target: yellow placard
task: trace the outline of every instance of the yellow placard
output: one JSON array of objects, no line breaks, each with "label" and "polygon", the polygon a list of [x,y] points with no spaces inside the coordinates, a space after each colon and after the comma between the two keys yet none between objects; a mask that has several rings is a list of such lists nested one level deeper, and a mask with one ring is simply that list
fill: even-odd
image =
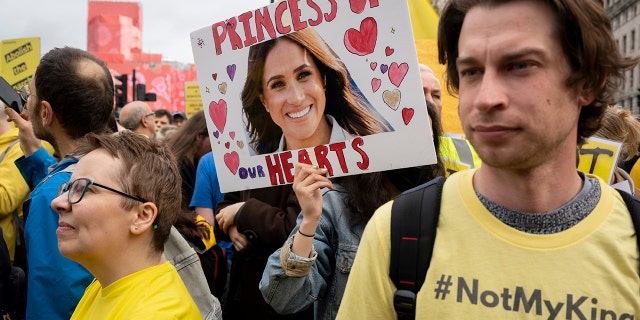
[{"label": "yellow placard", "polygon": [[579,157],[578,170],[598,176],[610,184],[610,182],[616,167],[622,143],[615,141],[594,137],[590,137],[584,145],[579,149],[578,154]]},{"label": "yellow placard", "polygon": [[188,118],[189,118],[198,111],[203,110],[202,98],[201,98],[199,86],[197,82],[184,82],[185,90],[184,89],[185,95],[185,112]]},{"label": "yellow placard", "polygon": [[0,43],[0,52],[3,56],[0,60],[0,74],[13,88],[17,90],[24,86],[28,85],[35,70],[39,63],[40,57],[40,37],[25,38],[2,40]]},{"label": "yellow placard", "polygon": [[464,170],[469,169],[472,167],[468,164],[467,164],[448,159],[443,158],[442,160],[444,168],[445,168],[445,177],[449,177],[451,174]]}]

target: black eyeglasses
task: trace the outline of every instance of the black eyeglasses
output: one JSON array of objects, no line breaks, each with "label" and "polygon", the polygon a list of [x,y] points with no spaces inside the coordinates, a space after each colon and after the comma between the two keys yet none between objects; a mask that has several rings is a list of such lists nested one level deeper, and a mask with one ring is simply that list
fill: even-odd
[{"label": "black eyeglasses", "polygon": [[86,178],[80,178],[70,182],[65,182],[61,184],[58,190],[57,195],[58,196],[68,191],[68,200],[71,204],[75,204],[81,201],[90,186],[93,185],[119,194],[126,197],[142,202],[148,202],[143,199],[123,192],[101,184],[99,184],[90,179]]},{"label": "black eyeglasses", "polygon": [[156,113],[152,112],[143,116],[146,118],[147,117],[154,116],[155,118],[155,114]]}]

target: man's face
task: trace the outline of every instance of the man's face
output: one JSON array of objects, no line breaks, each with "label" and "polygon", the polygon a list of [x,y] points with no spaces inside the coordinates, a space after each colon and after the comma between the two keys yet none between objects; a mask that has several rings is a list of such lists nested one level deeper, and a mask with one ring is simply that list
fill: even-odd
[{"label": "man's face", "polygon": [[493,167],[516,169],[528,169],[566,157],[575,157],[578,117],[585,98],[577,95],[567,87],[566,80],[571,72],[568,61],[554,32],[554,15],[544,2],[530,1],[517,1],[490,7],[475,7],[466,14],[459,41],[459,55],[456,62],[460,79],[459,94],[459,114],[465,134],[485,163]]},{"label": "man's face", "polygon": [[432,71],[421,69],[420,71],[421,79],[424,95],[426,100],[432,103],[436,108],[436,112],[439,118],[441,115],[442,108],[441,93],[441,87],[439,81]]},{"label": "man's face", "polygon": [[156,117],[155,123],[156,125],[156,131],[160,130],[161,127],[170,123],[168,116],[164,115],[160,117]]},{"label": "man's face", "polygon": [[26,109],[29,116],[35,136],[39,139],[44,140],[54,145],[55,145],[55,140],[52,134],[45,128],[42,117],[42,101],[38,98],[35,86],[35,74],[31,80],[29,84],[30,95],[25,104]]},{"label": "man's face", "polygon": [[177,127],[181,127],[185,121],[185,119],[179,116],[174,118],[174,123]]}]

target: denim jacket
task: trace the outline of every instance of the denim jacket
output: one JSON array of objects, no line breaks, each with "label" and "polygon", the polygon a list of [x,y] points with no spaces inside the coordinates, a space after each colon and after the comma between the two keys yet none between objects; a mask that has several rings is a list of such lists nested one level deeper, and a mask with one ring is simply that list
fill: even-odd
[{"label": "denim jacket", "polygon": [[312,252],[309,258],[298,256],[291,252],[292,241],[302,221],[302,213],[298,216],[296,225],[283,247],[272,254],[269,258],[259,285],[266,302],[272,306],[278,313],[289,314],[301,311],[317,301],[315,307],[316,319],[335,319],[337,314],[347,281],[356,253],[365,224],[351,227],[351,219],[352,213],[345,203],[347,195],[340,185],[334,185],[334,190],[323,189],[323,203],[322,214],[314,236]]}]

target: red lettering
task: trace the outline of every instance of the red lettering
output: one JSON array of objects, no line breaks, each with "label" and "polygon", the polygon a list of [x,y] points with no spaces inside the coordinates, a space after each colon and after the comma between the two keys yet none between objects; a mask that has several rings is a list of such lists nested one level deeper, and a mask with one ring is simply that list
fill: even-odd
[{"label": "red lettering", "polygon": [[268,8],[266,5],[261,13],[259,9],[255,11],[255,22],[258,41],[261,42],[265,40],[263,29],[267,32],[271,39],[276,38],[274,27],[269,14]]},{"label": "red lettering", "polygon": [[377,0],[371,0],[369,1],[370,3],[370,8],[373,8],[379,6],[379,1]]},{"label": "red lettering", "polygon": [[[266,155],[265,157],[267,169],[270,177],[271,185],[277,185],[285,183],[283,173],[281,169],[280,160],[277,156]],[[275,161],[275,163],[271,161]]]},{"label": "red lettering", "polygon": [[298,162],[303,163],[305,163],[311,165],[312,163],[309,156],[308,151],[307,153],[306,149],[300,149],[298,153]]},{"label": "red lettering", "polygon": [[[221,44],[225,39],[226,37],[226,32],[225,23],[226,22],[222,21],[212,25],[212,30],[216,51],[216,55],[220,55],[222,53]],[[220,30],[220,32],[217,31]]]},{"label": "red lettering", "polygon": [[308,6],[312,8],[316,13],[317,15],[315,20],[311,19],[308,20],[310,26],[315,26],[319,25],[322,21],[322,12],[320,7],[312,0],[307,0],[307,2]]},{"label": "red lettering", "polygon": [[328,153],[328,149],[327,146],[322,145],[314,147],[314,152],[316,156],[317,164],[319,168],[326,168],[329,176],[333,176],[333,170],[331,164],[327,158]]},{"label": "red lettering", "polygon": [[293,171],[294,167],[294,165],[289,161],[292,157],[292,155],[291,151],[288,151],[280,153],[280,159],[286,180],[288,183],[292,183],[294,179]]},{"label": "red lettering", "polygon": [[363,139],[360,137],[356,137],[352,142],[352,146],[353,150],[357,152],[361,155],[362,159],[361,163],[360,161],[355,164],[362,170],[366,170],[369,166],[369,158],[365,151],[360,148],[364,143]]},{"label": "red lettering", "polygon": [[325,21],[328,22],[332,21],[336,17],[337,13],[337,4],[335,0],[329,0],[329,1],[331,5],[331,10],[329,13],[325,13],[324,16]]},{"label": "red lettering", "polygon": [[287,8],[287,2],[282,1],[278,4],[276,8],[275,14],[276,26],[277,31],[281,34],[286,34],[290,32],[292,27],[288,26],[284,26],[282,23],[282,17],[283,13]]},{"label": "red lettering", "polygon": [[307,27],[307,23],[300,20],[301,12],[301,11],[298,7],[298,1],[300,0],[288,0],[291,17],[294,29],[296,31],[303,29]]},{"label": "red lettering", "polygon": [[231,17],[233,18],[228,19],[226,23],[227,34],[229,35],[229,39],[231,43],[231,46],[232,50],[235,50],[243,48],[242,44],[242,40],[238,34],[237,33],[235,29],[237,25],[237,22],[235,17]]},{"label": "red lettering", "polygon": [[335,153],[338,159],[340,166],[341,169],[343,173],[348,173],[348,170],[344,156],[343,150],[347,147],[345,142],[342,142],[338,143],[330,144],[329,149]]},{"label": "red lettering", "polygon": [[238,16],[239,21],[242,22],[244,28],[245,38],[244,45],[245,47],[250,46],[256,43],[256,37],[252,35],[250,25],[250,20],[253,16],[253,12],[249,11]]}]

